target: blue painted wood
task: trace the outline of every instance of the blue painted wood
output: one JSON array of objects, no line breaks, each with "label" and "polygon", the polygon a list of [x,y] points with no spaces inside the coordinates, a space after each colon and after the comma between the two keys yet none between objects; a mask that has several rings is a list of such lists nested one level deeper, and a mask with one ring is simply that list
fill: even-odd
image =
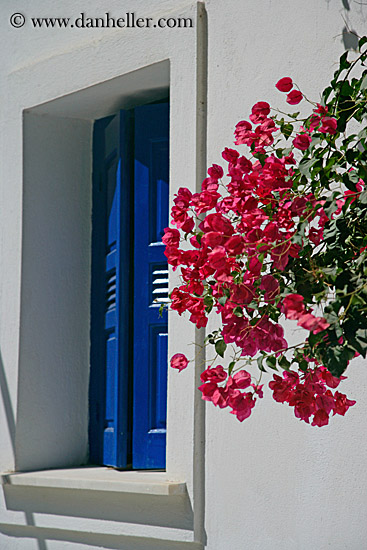
[{"label": "blue painted wood", "polygon": [[92,297],[91,332],[90,424],[90,462],[124,468],[131,459],[131,420],[130,416],[131,402],[131,374],[132,352],[130,343],[132,337],[131,324],[132,314],[130,292],[133,277],[131,255],[132,226],[131,211],[132,207],[131,174],[132,145],[130,137],[131,113],[122,110],[118,115],[99,120],[94,124],[93,147],[93,203],[92,226]]},{"label": "blue painted wood", "polygon": [[167,313],[159,317],[159,306],[168,296],[168,272],[166,259],[163,253],[165,247],[161,242],[164,228],[168,226],[169,152],[169,107],[167,103],[143,106],[135,108],[135,154],[134,177],[134,360],[133,409],[133,469],[165,468],[166,432],[167,366],[167,342],[168,336]]}]

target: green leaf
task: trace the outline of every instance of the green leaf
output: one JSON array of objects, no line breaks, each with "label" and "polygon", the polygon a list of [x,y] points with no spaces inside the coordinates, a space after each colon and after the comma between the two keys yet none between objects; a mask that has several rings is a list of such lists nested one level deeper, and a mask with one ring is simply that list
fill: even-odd
[{"label": "green leaf", "polygon": [[279,366],[285,370],[289,370],[291,364],[290,363],[287,358],[283,355],[278,361]]},{"label": "green leaf", "polygon": [[237,362],[233,361],[229,363],[228,371],[228,375],[230,376],[236,363]]},{"label": "green leaf", "polygon": [[223,296],[219,298],[218,299],[218,303],[223,306],[224,306],[228,298],[226,297],[228,296]]},{"label": "green leaf", "polygon": [[347,59],[348,54],[349,52],[347,51],[343,53],[339,60],[340,70],[343,70],[349,68],[351,64]]},{"label": "green leaf", "polygon": [[210,294],[208,294],[204,297],[203,301],[204,305],[210,305],[212,304],[214,299],[213,298]]},{"label": "green leaf", "polygon": [[352,87],[348,81],[344,81],[341,88],[341,95],[346,97],[350,99],[353,94],[353,90],[354,91]]},{"label": "green leaf", "polygon": [[354,355],[354,351],[348,346],[343,346],[339,345],[331,345],[326,349],[324,366],[335,376],[340,377],[346,369],[350,360]]},{"label": "green leaf", "polygon": [[199,244],[201,244],[201,240],[203,236],[204,233],[203,232],[199,232],[197,233],[196,234],[196,238]]},{"label": "green leaf", "polygon": [[256,153],[255,152],[254,157],[258,159],[261,165],[264,166],[267,155],[262,153]]},{"label": "green leaf", "polygon": [[356,171],[351,171],[353,172],[347,172],[343,174],[342,178],[343,182],[348,189],[354,192],[358,189],[357,188],[356,185],[359,179],[358,175]]},{"label": "green leaf", "polygon": [[264,356],[262,355],[257,358],[257,363],[259,370],[263,372],[267,372],[265,368],[264,369],[263,364]]},{"label": "green leaf", "polygon": [[281,125],[281,130],[287,140],[292,134],[293,130],[293,125],[290,123],[285,124]]},{"label": "green leaf", "polygon": [[268,367],[274,370],[278,370],[276,366],[276,358],[273,356],[268,356],[270,357],[266,357],[266,363]]},{"label": "green leaf", "polygon": [[227,345],[224,341],[222,338],[221,340],[217,340],[215,343],[215,352],[223,358],[224,356],[225,351],[227,347]]}]

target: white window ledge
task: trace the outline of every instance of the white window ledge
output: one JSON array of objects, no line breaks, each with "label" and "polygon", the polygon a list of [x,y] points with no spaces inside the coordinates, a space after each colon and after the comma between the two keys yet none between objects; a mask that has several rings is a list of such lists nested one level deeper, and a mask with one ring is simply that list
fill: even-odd
[{"label": "white window ledge", "polygon": [[26,487],[72,489],[99,491],[106,491],[118,493],[128,493],[163,496],[182,495],[186,493],[186,482],[170,480],[166,472],[138,471],[118,471],[111,468],[101,467],[82,467],[78,468],[45,470],[44,471],[1,473],[1,484],[19,487]]}]

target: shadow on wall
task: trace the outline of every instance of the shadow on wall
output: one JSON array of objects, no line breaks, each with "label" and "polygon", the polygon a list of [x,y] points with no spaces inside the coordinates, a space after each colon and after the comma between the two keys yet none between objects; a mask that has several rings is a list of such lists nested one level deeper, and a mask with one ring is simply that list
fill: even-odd
[{"label": "shadow on wall", "polygon": [[[114,550],[202,550],[203,546],[197,543],[183,542],[175,542],[163,540],[156,541],[150,538],[124,536],[118,535],[106,535],[87,533],[82,533],[75,531],[67,531],[56,529],[42,528],[44,538],[54,541],[72,542],[70,543],[89,545],[94,548],[100,547],[105,549]],[[25,537],[38,539],[38,535],[31,528],[19,527],[17,534],[13,532],[9,535],[21,538]],[[6,530],[2,531],[6,534]]]},{"label": "shadow on wall", "polygon": [[341,0],[343,8],[345,11],[344,15],[342,15],[345,25],[342,32],[342,39],[345,50],[358,50],[358,42],[360,37],[357,32],[353,29],[349,27],[348,20],[348,14],[351,10],[351,1],[360,7],[360,10],[363,10],[363,6],[367,6],[367,2],[360,1],[354,0]]},{"label": "shadow on wall", "polygon": [[[38,545],[38,550],[48,550],[47,540],[55,540],[82,544],[111,549],[128,550],[199,550],[202,546],[191,542],[174,542],[175,536],[193,531],[193,512],[188,495],[165,497],[149,495],[121,494],[87,491],[77,491],[62,489],[57,490],[5,485],[3,489],[7,509],[24,513],[24,524],[0,523],[0,534],[10,537],[35,539]],[[15,454],[15,442],[16,422],[7,379],[1,355],[0,356],[0,388],[13,454]],[[55,528],[37,526],[35,522],[35,514],[44,515],[48,524],[55,518]],[[172,540],[162,540],[159,536],[159,529],[172,529]],[[110,526],[115,522],[114,529],[119,534],[103,533],[106,524],[99,523],[108,521]],[[135,536],[136,532],[140,533],[138,525],[143,536]],[[130,536],[133,525],[134,536]],[[98,532],[91,533],[89,527]],[[153,539],[150,535],[149,529],[153,532]]]},{"label": "shadow on wall", "polygon": [[[15,459],[15,434],[16,426],[14,410],[12,404],[5,370],[1,353],[0,354],[0,389],[4,412],[5,410],[5,415],[12,448],[13,456]],[[21,527],[28,529],[34,529],[35,527],[34,517],[31,511],[24,511],[26,525]],[[39,550],[47,550],[47,546],[43,536],[37,537],[38,547]],[[6,528],[12,528],[12,525],[0,524],[0,532],[5,533]],[[5,493],[4,486],[3,489]]]},{"label": "shadow on wall", "polygon": [[[115,530],[120,533],[128,532],[131,525],[139,525],[158,530],[162,528],[184,531],[193,531],[193,512],[188,495],[165,497],[149,495],[118,494],[87,491],[75,491],[63,489],[54,490],[28,487],[24,488],[5,485],[3,488],[7,510],[24,512],[25,524],[14,524],[0,523],[0,533],[8,537],[25,538],[33,538],[38,542],[38,550],[47,550],[47,540],[55,540],[83,544],[112,549],[129,550],[198,550],[202,547],[194,543],[179,542],[160,540],[159,535],[153,538],[118,534],[91,533],[88,528],[91,524],[91,520],[115,522]],[[0,388],[13,454],[15,456],[15,440],[16,422],[7,379],[1,355],[0,356]],[[37,527],[34,514],[46,514],[49,523],[50,516],[61,517],[60,525],[66,524],[69,529]],[[86,526],[83,532],[78,529],[84,519]],[[99,531],[103,531],[103,526],[99,525]]]},{"label": "shadow on wall", "polygon": [[[0,524],[0,532],[7,536],[34,538],[38,541],[40,550],[48,547],[39,545],[46,540],[57,540],[83,544],[112,549],[129,550],[199,550],[201,546],[191,542],[182,542],[182,539],[193,531],[193,513],[188,495],[164,497],[151,495],[123,494],[97,491],[60,489],[48,489],[33,487],[17,487],[6,484],[4,491],[7,509],[15,511],[23,511],[27,516],[37,514],[41,523],[43,514],[48,526],[53,523],[56,527],[38,527],[33,524],[23,525],[8,525]],[[161,540],[160,529],[172,530],[165,534],[164,538],[169,534],[171,540]]]},{"label": "shadow on wall", "polygon": [[355,31],[351,30],[349,30],[346,26],[343,28],[342,35],[343,43],[346,50],[357,50],[358,48],[359,37],[358,35]]},{"label": "shadow on wall", "polygon": [[6,375],[4,367],[1,352],[0,355],[0,388],[2,400],[3,408],[5,412],[5,415],[9,434],[12,447],[13,457],[15,457],[15,416],[11,399]]}]

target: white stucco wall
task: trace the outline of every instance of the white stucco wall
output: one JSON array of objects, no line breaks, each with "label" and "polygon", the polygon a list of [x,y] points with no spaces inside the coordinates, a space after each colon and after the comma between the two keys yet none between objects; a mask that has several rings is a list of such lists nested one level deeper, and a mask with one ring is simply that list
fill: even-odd
[{"label": "white stucco wall", "polygon": [[[233,142],[233,125],[247,116],[252,104],[261,99],[282,107],[283,98],[273,86],[281,76],[291,76],[308,95],[316,98],[334,70],[334,63],[344,49],[345,25],[362,35],[367,30],[367,7],[352,0],[261,0],[207,0],[208,79],[196,68],[206,64],[196,32],[200,27],[199,41],[206,37],[205,25],[198,21],[195,3],[168,0],[109,1],[107,6],[96,0],[87,1],[23,0],[1,0],[0,124],[1,128],[0,243],[0,471],[76,466],[85,462],[87,414],[90,209],[90,140],[92,119],[106,115],[139,97],[171,87],[171,192],[183,185],[194,189],[206,163],[220,162],[222,149]],[[205,422],[193,371],[169,374],[167,479],[187,482],[187,495],[162,496],[60,488],[3,486],[0,502],[0,550],[40,550],[112,548],[135,550],[177,550],[206,548],[216,550],[249,548],[253,550],[360,550],[367,548],[365,420],[367,416],[367,389],[364,360],[354,360],[343,390],[358,403],[343,417],[334,418],[329,427],[315,429],[296,421],[290,409],[273,402],[269,391],[250,419],[241,424],[229,413],[207,404]],[[81,13],[100,18],[106,11],[117,17],[131,11],[142,17],[169,16],[174,11],[193,17],[195,29],[33,29],[29,23],[17,30],[10,26],[9,17],[17,11],[28,17],[76,17]],[[170,317],[171,351],[180,351],[195,339],[194,330],[173,313]],[[207,87],[207,128],[201,101]],[[42,166],[42,148],[47,158]],[[71,233],[76,237],[69,247]]]}]

